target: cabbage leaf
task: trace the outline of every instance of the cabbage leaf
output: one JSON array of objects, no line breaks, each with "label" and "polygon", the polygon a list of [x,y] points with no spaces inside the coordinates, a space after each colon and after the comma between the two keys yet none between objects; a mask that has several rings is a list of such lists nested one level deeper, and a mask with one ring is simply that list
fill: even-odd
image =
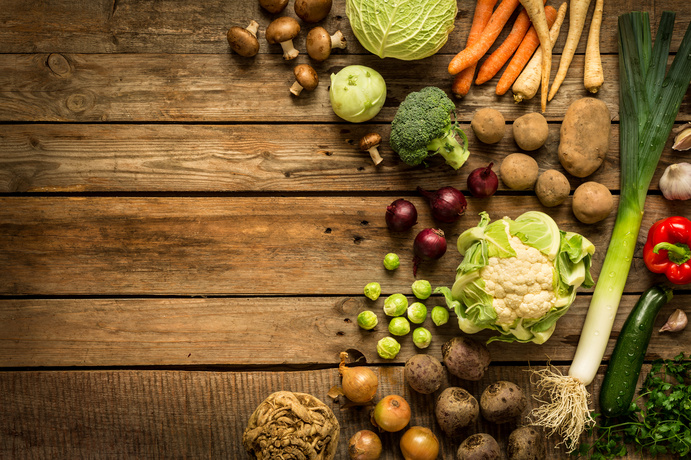
[{"label": "cabbage leaf", "polygon": [[364,48],[381,58],[390,57],[402,60],[417,60],[433,55],[446,43],[449,33],[454,29],[454,23],[458,9],[456,0],[346,0],[346,12],[355,36]]}]

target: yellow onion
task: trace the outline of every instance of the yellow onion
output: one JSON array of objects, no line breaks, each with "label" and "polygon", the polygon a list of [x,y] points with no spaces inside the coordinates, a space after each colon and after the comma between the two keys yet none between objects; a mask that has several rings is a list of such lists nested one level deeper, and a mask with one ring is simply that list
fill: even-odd
[{"label": "yellow onion", "polygon": [[396,432],[401,430],[409,423],[411,416],[411,409],[408,403],[403,397],[396,395],[388,395],[378,402],[373,410],[371,419],[373,424],[381,430],[389,432]]},{"label": "yellow onion", "polygon": [[401,438],[400,443],[400,447],[405,460],[436,460],[439,452],[439,441],[432,431],[425,427],[417,426],[413,426],[406,431]]},{"label": "yellow onion", "polygon": [[345,366],[345,361],[349,355],[343,351],[340,355],[341,362],[339,366],[339,372],[342,377],[342,387],[344,395],[351,401],[355,403],[362,404],[366,403],[372,400],[377,392],[378,384],[378,380],[376,375],[371,369],[364,367],[349,367]]},{"label": "yellow onion", "polygon": [[360,430],[350,439],[348,447],[348,453],[351,460],[377,460],[380,458],[382,451],[382,444],[380,439],[377,434],[369,430]]}]

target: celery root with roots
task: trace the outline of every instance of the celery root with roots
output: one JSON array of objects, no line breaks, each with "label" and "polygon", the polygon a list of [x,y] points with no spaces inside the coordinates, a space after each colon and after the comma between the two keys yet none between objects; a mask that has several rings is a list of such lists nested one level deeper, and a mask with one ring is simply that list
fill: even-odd
[{"label": "celery root with roots", "polygon": [[566,376],[554,372],[549,369],[535,372],[538,387],[548,400],[530,413],[529,418],[533,424],[544,427],[550,435],[558,433],[569,452],[576,450],[581,433],[592,423],[586,386],[592,382],[602,361],[629,272],[641,225],[645,202],[649,186],[691,78],[691,23],[687,29],[678,51],[666,75],[666,67],[674,24],[674,13],[664,11],[661,17],[656,40],[653,48],[648,14],[640,12],[629,13],[619,16],[618,26],[620,87],[619,94],[620,118],[620,139],[621,191],[618,210],[611,238],[587,314],[573,361]]}]

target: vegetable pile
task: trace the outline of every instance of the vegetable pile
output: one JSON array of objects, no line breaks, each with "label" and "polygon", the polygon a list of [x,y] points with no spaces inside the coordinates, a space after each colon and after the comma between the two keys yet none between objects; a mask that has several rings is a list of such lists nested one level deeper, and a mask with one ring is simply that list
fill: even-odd
[{"label": "vegetable pile", "polygon": [[468,229],[458,237],[457,249],[464,257],[457,270],[456,279],[451,289],[443,287],[434,290],[445,295],[448,307],[457,313],[460,330],[472,335],[484,329],[492,329],[501,333],[490,340],[544,343],[553,333],[557,321],[568,309],[575,298],[578,286],[588,287],[594,285],[590,273],[591,259],[595,249],[591,242],[579,234],[560,231],[552,218],[542,212],[530,211],[513,220],[506,217],[491,223],[488,213],[482,211],[479,226]]}]

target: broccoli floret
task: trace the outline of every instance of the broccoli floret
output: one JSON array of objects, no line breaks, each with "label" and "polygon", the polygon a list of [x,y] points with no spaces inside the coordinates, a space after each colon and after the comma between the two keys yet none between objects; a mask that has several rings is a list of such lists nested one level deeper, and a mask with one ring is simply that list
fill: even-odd
[{"label": "broccoli floret", "polygon": [[[400,105],[391,125],[390,145],[397,153],[403,162],[411,166],[419,165],[429,157],[437,153],[443,156],[448,164],[455,169],[461,168],[469,156],[468,141],[465,134],[451,118],[451,114],[455,112],[455,105],[442,89],[431,86],[409,94]],[[456,139],[456,133],[463,139],[463,147]]]}]

